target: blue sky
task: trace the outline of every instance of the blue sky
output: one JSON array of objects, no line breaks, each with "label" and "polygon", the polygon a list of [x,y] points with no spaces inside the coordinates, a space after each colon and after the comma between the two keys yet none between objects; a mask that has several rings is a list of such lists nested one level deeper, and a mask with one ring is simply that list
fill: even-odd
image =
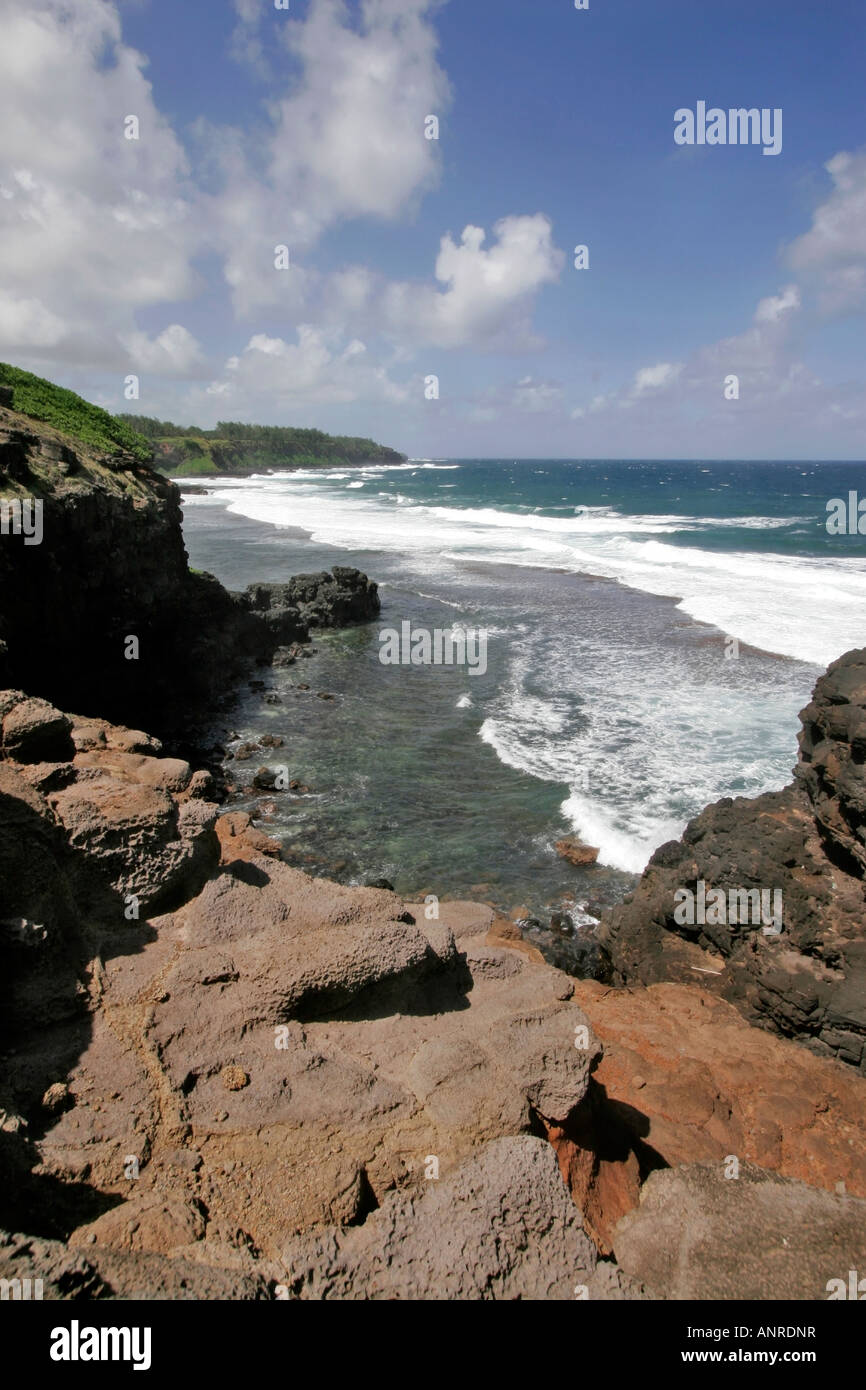
[{"label": "blue sky", "polygon": [[[4,37],[0,66],[0,355],[76,388],[107,406],[209,425],[230,417],[373,435],[416,456],[863,457],[866,282],[866,112],[862,98],[866,8],[857,0],[702,3],[686,0],[592,0],[586,12],[567,1],[293,0],[287,13],[262,0],[71,0],[0,0]],[[782,153],[766,157],[759,146],[676,146],[673,113],[697,105],[782,109]],[[590,269],[573,268],[575,244],[590,246]],[[290,270],[273,268],[276,244],[290,246]],[[425,115],[439,116],[439,141],[424,140]],[[140,120],[138,141],[122,138],[128,113]],[[124,380],[139,377],[140,400],[124,400]],[[440,398],[427,400],[424,381],[436,374]],[[731,374],[739,379],[736,399],[724,395]]]}]

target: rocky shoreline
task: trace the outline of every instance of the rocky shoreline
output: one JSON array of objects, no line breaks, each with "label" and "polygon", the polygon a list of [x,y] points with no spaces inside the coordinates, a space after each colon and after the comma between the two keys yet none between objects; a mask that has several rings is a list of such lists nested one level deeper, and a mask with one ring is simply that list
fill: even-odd
[{"label": "rocky shoreline", "polygon": [[[681,840],[664,844],[654,854],[631,900],[612,912],[597,934],[618,982],[690,981],[700,972],[706,987],[732,1002],[749,1021],[802,1043],[819,1056],[832,1056],[866,1074],[866,923],[864,911],[864,867],[866,863],[866,649],[850,652],[832,664],[816,685],[811,703],[801,712],[800,755],[792,783],[781,792],[714,803],[688,824]],[[723,891],[772,889],[784,904],[782,933],[766,932],[760,922],[733,926],[727,923],[679,925],[674,918],[677,889],[695,890],[699,881]]]},{"label": "rocky shoreline", "polygon": [[[866,1265],[866,1084],[863,1069],[865,651],[833,664],[806,711],[796,780],[783,793],[708,807],[679,840],[658,850],[632,898],[604,920],[591,945],[597,978],[578,979],[546,964],[512,924],[479,902],[408,903],[386,888],[342,886],[302,874],[246,815],[225,810],[212,772],[176,754],[191,720],[258,662],[293,660],[318,627],[368,620],[379,610],[375,583],[347,567],[232,594],[186,568],[177,489],[136,461],[98,457],[0,408],[0,479],[4,496],[44,500],[45,542],[28,550],[6,535],[0,557],[0,889],[0,1279],[43,1278],[46,1298],[419,1299],[826,1299],[829,1282]],[[674,895],[701,882],[724,888],[780,886],[786,903],[783,932],[679,927]],[[124,659],[128,636],[140,637],[139,659]]]}]

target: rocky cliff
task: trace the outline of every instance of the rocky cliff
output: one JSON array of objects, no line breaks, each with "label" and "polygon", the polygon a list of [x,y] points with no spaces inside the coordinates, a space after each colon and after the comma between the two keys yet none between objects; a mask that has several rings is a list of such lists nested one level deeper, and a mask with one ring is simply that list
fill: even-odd
[{"label": "rocky cliff", "polygon": [[229,594],[213,577],[190,572],[183,543],[179,489],[134,456],[120,451],[108,454],[64,436],[54,428],[0,407],[0,500],[41,504],[41,541],[34,544],[11,532],[0,536],[0,682],[73,709],[97,710],[105,716],[161,734],[184,729],[254,661],[269,661],[278,646],[307,639],[310,627],[367,620],[379,610],[376,586],[350,567],[274,585],[256,585],[244,594]]},{"label": "rocky cliff", "polygon": [[[662,845],[653,856],[631,900],[614,910],[599,932],[620,983],[696,982],[731,1001],[748,1020],[795,1038],[815,1052],[866,1071],[866,673],[866,648],[843,655],[817,682],[812,701],[801,713],[800,755],[792,783],[782,791],[752,799],[725,799],[708,807],[687,826],[682,839]],[[748,890],[781,894],[781,932],[764,921],[711,921],[684,923],[677,921],[677,894],[684,890],[697,894],[701,881],[705,892]]]}]

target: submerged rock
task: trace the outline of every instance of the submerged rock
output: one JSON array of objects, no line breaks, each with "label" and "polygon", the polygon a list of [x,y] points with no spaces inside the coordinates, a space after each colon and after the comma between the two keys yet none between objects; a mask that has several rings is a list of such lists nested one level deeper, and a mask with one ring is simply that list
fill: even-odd
[{"label": "submerged rock", "polygon": [[280,770],[261,765],[256,771],[253,777],[253,786],[258,789],[274,792],[286,790],[287,786],[280,774]]}]

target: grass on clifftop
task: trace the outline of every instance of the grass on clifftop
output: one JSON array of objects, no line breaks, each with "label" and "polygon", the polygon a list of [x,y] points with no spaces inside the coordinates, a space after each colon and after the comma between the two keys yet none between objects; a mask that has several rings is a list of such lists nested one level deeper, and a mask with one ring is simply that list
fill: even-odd
[{"label": "grass on clifftop", "polygon": [[144,463],[151,463],[152,448],[143,436],[104,410],[88,402],[74,392],[9,364],[0,362],[0,386],[12,387],[12,409],[37,421],[45,422],[83,444],[99,451],[114,455],[122,450]]},{"label": "grass on clifftop", "polygon": [[168,474],[188,476],[255,472],[284,467],[320,467],[372,463],[396,463],[405,461],[405,455],[365,438],[329,435],[316,429],[221,422],[212,430],[184,427],[143,416],[123,415],[116,417],[73,392],[15,366],[0,361],[0,387],[12,388],[12,410],[51,426],[89,448],[108,455],[123,452]]}]

